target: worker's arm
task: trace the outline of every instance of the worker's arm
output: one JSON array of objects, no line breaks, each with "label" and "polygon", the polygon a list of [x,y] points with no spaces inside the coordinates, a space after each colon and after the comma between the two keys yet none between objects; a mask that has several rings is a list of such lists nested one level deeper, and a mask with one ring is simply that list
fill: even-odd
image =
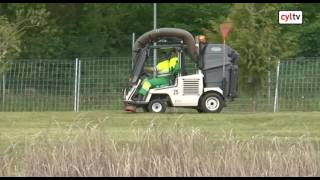
[{"label": "worker's arm", "polygon": [[153,73],[154,69],[153,67],[146,67],[145,66],[144,71],[148,73]]},{"label": "worker's arm", "polygon": [[177,63],[174,68],[173,68],[171,73],[174,75],[178,75],[176,74],[180,73],[181,69],[179,63]]},{"label": "worker's arm", "polygon": [[[173,69],[170,69],[171,74],[176,75],[179,73],[180,73],[181,69],[180,66],[180,62],[175,61],[177,62],[174,67],[171,68]],[[177,58],[176,59],[177,61]]]}]

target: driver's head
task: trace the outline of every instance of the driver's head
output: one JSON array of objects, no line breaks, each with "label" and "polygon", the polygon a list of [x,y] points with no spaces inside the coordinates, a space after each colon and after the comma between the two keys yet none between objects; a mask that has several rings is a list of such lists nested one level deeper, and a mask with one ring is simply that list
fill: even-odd
[{"label": "driver's head", "polygon": [[163,50],[159,52],[159,53],[160,62],[161,61],[168,60],[166,59],[170,58],[170,52],[168,52],[164,50]]},{"label": "driver's head", "polygon": [[171,59],[173,57],[177,57],[178,55],[179,49],[177,48],[175,48],[171,50],[170,55]]},{"label": "driver's head", "polygon": [[162,59],[165,59],[166,57],[166,53],[167,52],[163,51],[162,52],[161,51],[159,55],[161,56],[159,56],[161,60]]}]

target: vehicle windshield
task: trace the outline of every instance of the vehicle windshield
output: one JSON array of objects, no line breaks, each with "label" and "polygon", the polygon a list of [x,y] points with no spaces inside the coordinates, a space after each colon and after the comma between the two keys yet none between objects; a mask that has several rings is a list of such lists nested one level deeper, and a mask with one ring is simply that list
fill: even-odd
[{"label": "vehicle windshield", "polygon": [[[139,51],[136,56],[134,60],[134,64],[131,75],[131,82],[132,84],[136,84],[141,76],[145,74],[144,67],[148,67],[155,68],[156,65],[160,62],[164,60],[168,60],[170,58],[171,54],[174,49],[178,49],[179,53],[180,59],[179,63],[181,64],[181,74],[183,75],[187,75],[186,66],[186,62],[182,44],[178,44],[174,45],[175,44],[171,44],[167,45],[147,46],[146,47],[140,50]],[[156,59],[154,59],[154,49],[156,49]]]}]

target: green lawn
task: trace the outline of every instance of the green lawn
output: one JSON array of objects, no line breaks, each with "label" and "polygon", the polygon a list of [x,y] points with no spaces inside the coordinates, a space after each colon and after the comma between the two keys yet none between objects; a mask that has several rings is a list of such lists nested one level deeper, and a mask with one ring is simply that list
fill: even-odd
[{"label": "green lawn", "polygon": [[208,134],[213,138],[219,138],[231,132],[240,139],[247,139],[253,136],[262,136],[268,139],[277,136],[281,138],[291,138],[295,139],[302,136],[307,136],[316,141],[320,141],[320,112],[297,112],[275,113],[245,113],[229,114],[225,113],[219,114],[178,113],[155,114],[149,113],[129,113],[118,111],[94,111],[90,112],[82,112],[78,113],[70,112],[0,112],[0,149],[2,153],[9,145],[18,145],[23,142],[35,140],[39,137],[46,137],[53,140],[60,138],[64,139],[66,135],[74,134],[82,128],[96,126],[106,132],[111,138],[121,142],[133,142],[137,140],[136,131],[144,130],[152,125],[163,128],[179,127],[187,129],[197,128]]}]

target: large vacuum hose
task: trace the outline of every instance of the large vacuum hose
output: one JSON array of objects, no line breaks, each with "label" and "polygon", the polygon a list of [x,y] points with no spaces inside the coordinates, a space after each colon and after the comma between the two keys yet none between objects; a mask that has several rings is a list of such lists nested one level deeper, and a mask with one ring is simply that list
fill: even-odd
[{"label": "large vacuum hose", "polygon": [[185,30],[176,28],[160,28],[158,29],[152,30],[141,35],[136,41],[134,45],[132,54],[133,62],[136,63],[137,57],[138,56],[136,56],[140,49],[144,47],[149,43],[155,41],[160,38],[165,37],[175,37],[181,39],[187,46],[188,53],[190,54],[194,62],[197,62],[198,53],[197,52],[196,43],[194,38],[191,33]]}]

